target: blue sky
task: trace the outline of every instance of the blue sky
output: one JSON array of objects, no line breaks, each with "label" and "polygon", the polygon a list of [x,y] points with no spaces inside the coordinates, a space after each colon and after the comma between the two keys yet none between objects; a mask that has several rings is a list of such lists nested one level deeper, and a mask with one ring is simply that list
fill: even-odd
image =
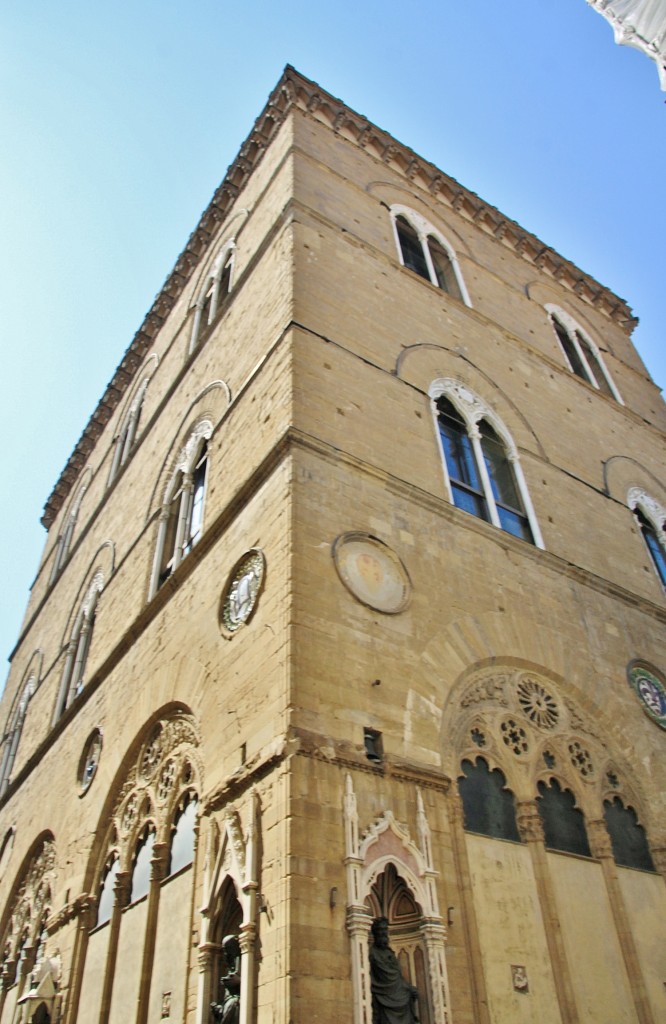
[{"label": "blue sky", "polygon": [[0,321],[4,370],[0,383],[2,445],[0,579],[0,659],[8,655],[15,641],[46,535],[38,520],[45,502],[110,377],[203,210],[287,62],[446,171],[630,302],[642,322],[633,337],[656,383],[666,385],[666,358],[662,335],[666,302],[662,255],[665,231],[666,105],[654,65],[639,52],[615,46],[610,26],[582,0],[439,0],[410,5],[370,0],[324,4],[145,0],[104,5],[64,0],[24,0],[20,5],[0,1]]}]

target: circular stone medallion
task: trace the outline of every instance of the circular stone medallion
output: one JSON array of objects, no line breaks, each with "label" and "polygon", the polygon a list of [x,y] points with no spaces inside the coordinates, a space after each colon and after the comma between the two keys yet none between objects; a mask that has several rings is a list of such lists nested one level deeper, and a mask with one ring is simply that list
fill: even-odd
[{"label": "circular stone medallion", "polygon": [[397,554],[379,539],[365,533],[347,533],[338,537],[333,544],[333,556],[336,568],[341,580],[358,601],[378,611],[388,614],[396,614],[406,609],[411,593],[411,584],[407,571]]},{"label": "circular stone medallion", "polygon": [[635,666],[628,671],[628,679],[638,698],[645,713],[663,729],[666,729],[666,688],[660,678],[643,666]]},{"label": "circular stone medallion", "polygon": [[80,795],[84,794],[90,786],[96,773],[100,760],[102,748],[102,736],[99,729],[95,729],[88,738],[84,747],[79,764],[78,773],[78,781],[80,788]]},{"label": "circular stone medallion", "polygon": [[243,555],[233,568],[223,591],[220,609],[220,626],[226,634],[232,635],[243,625],[249,621],[255,609],[264,580],[266,563],[263,552],[258,549],[252,549]]}]

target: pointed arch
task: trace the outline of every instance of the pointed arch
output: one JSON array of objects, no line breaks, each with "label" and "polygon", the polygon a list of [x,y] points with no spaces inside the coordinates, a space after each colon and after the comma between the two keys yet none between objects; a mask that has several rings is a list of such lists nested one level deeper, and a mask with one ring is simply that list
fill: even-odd
[{"label": "pointed arch", "polygon": [[546,303],[544,307],[547,312],[567,366],[576,375],[607,396],[614,399],[620,404],[625,404],[606,366],[598,346],[587,331],[568,313],[554,303]]},{"label": "pointed arch", "polygon": [[398,254],[401,265],[413,271],[418,275],[471,308],[472,304],[461,272],[459,263],[455,250],[445,236],[419,213],[409,207],[395,203],[390,209],[391,220]]},{"label": "pointed arch", "polygon": [[49,585],[53,584],[60,574],[69,556],[78,520],[83,499],[92,479],[92,470],[88,467],[84,472],[80,481],[70,501],[67,509],[63,517],[61,532],[57,539],[53,564],[49,581]]},{"label": "pointed arch", "polygon": [[113,442],[113,453],[107,486],[111,485],[132,455],[138,437],[142,408],[149,383],[159,364],[159,356],[153,352],[146,360],[130,393],[124,404],[125,406],[120,422],[120,426]]},{"label": "pointed arch", "polygon": [[503,423],[491,407],[461,382],[451,378],[440,378],[432,382],[429,389],[435,425],[439,440],[446,485],[452,504],[519,538],[543,548],[544,543],[519,460],[517,448]]}]

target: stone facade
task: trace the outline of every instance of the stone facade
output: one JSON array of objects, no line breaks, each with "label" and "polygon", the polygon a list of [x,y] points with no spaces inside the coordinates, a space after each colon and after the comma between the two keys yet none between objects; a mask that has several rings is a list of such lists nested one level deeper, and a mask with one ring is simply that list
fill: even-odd
[{"label": "stone facade", "polygon": [[48,537],[4,693],[0,841],[1,1024],[27,1020],[209,1023],[211,1002],[222,1002],[223,937],[237,934],[241,947],[239,1020],[246,1024],[374,1024],[367,946],[372,917],[385,914],[402,968],[418,989],[422,1024],[656,1022],[666,1013],[664,763],[666,598],[659,574],[666,503],[665,406],[630,341],[634,318],[625,303],[513,222],[288,67],[110,383],[44,510]]}]

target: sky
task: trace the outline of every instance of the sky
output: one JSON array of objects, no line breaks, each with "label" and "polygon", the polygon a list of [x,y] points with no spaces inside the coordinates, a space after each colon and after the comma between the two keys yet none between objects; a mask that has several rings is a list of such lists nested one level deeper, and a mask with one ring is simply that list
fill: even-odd
[{"label": "sky", "polygon": [[664,245],[666,156],[666,100],[653,62],[637,51],[615,45],[610,26],[583,0],[426,0],[410,5],[389,0],[338,0],[336,5],[217,0],[116,0],[114,5],[62,0],[0,0],[0,327],[4,371],[0,378],[1,471],[0,476],[0,661],[11,655],[47,534],[40,524],[42,509],[115,368],[287,62],[471,189],[628,301],[641,320],[633,338],[655,382],[666,386]]}]

